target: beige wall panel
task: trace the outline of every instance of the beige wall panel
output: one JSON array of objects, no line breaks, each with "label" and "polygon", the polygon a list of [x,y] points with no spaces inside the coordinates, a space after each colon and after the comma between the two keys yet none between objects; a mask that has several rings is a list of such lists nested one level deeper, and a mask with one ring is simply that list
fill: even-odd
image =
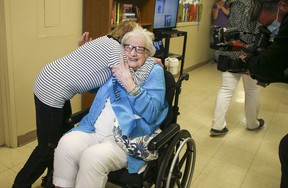
[{"label": "beige wall panel", "polygon": [[[15,103],[16,115],[16,119],[15,123],[17,128],[17,137],[35,130],[35,115],[33,93],[33,86],[35,78],[43,66],[48,63],[71,52],[77,48],[77,41],[82,32],[82,0],[24,0],[5,0],[9,8],[9,14],[10,22],[5,25],[10,28],[11,33],[7,35],[11,42],[11,60],[7,62],[11,68],[8,70],[13,76],[13,81],[12,92],[15,94],[13,99]],[[76,96],[72,102],[74,111],[80,110],[80,96]]]}]

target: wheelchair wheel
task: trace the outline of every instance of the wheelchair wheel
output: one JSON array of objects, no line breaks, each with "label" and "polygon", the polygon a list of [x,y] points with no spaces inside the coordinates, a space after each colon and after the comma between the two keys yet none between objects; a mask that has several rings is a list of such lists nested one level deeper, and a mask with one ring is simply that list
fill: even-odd
[{"label": "wheelchair wheel", "polygon": [[163,157],[161,161],[160,168],[158,169],[158,173],[156,182],[155,187],[157,188],[164,187],[169,188],[176,187],[180,188],[189,187],[192,181],[195,165],[196,155],[196,148],[195,143],[190,134],[187,130],[180,130],[180,132],[173,138],[168,147],[165,153],[163,153]]}]

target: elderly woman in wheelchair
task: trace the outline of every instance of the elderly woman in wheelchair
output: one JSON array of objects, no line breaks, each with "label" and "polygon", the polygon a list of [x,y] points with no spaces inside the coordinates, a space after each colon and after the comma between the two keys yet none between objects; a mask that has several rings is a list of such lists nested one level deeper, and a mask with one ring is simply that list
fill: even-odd
[{"label": "elderly woman in wheelchair", "polygon": [[[149,160],[157,158],[157,152],[150,152],[144,143],[147,135],[152,136],[158,134],[160,125],[167,115],[168,110],[168,106],[165,100],[165,84],[164,71],[150,56],[154,56],[155,50],[153,43],[153,39],[154,35],[150,32],[143,29],[136,29],[122,37],[122,42],[127,58],[127,63],[121,58],[122,62],[113,66],[112,71],[113,75],[99,90],[87,115],[80,121],[79,125],[63,136],[60,140],[55,152],[53,181],[56,187],[94,187],[105,187],[108,177],[108,173],[126,167],[130,173],[136,173],[146,164],[145,160]],[[133,81],[132,75],[136,72],[141,73],[143,77]]]}]

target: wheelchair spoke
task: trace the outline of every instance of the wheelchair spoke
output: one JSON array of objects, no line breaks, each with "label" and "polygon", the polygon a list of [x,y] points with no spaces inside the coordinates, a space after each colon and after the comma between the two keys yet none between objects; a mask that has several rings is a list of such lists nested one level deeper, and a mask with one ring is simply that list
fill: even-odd
[{"label": "wheelchair spoke", "polygon": [[177,185],[178,188],[182,188],[182,186],[180,180],[178,180],[176,181]]},{"label": "wheelchair spoke", "polygon": [[178,166],[179,166],[180,170],[181,169],[185,161],[186,161],[190,154],[190,152],[191,151],[187,150],[181,159]]}]

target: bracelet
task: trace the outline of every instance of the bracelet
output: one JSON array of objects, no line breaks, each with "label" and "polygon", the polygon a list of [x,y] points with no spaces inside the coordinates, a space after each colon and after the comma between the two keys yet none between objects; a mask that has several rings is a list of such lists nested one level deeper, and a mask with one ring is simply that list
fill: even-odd
[{"label": "bracelet", "polygon": [[140,88],[133,94],[133,96],[137,96],[141,91]]},{"label": "bracelet", "polygon": [[135,93],[134,89],[135,91],[137,89],[137,85],[135,85],[135,86],[132,90],[127,93],[130,94],[134,91]]},{"label": "bracelet", "polygon": [[132,96],[135,96],[140,93],[140,87],[137,85],[136,85],[133,90],[131,90],[128,94]]}]

